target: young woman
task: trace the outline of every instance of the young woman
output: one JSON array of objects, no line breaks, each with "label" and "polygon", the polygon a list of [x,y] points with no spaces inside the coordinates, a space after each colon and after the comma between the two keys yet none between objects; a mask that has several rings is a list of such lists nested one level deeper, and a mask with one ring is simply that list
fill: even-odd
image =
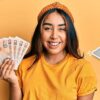
[{"label": "young woman", "polygon": [[66,6],[57,2],[54,3],[49,5],[48,5],[41,10],[38,17],[38,23],[34,33],[34,35],[32,39],[31,48],[30,52],[25,56],[25,58],[20,65],[16,75],[13,69],[14,63],[10,59],[6,59],[0,68],[0,73],[3,78],[11,83],[11,100],[63,100],[93,100],[93,96],[96,89],[96,78],[93,70],[90,63],[83,58],[80,54],[78,46],[78,41],[76,33],[74,26],[74,21],[73,17],[71,13]]}]

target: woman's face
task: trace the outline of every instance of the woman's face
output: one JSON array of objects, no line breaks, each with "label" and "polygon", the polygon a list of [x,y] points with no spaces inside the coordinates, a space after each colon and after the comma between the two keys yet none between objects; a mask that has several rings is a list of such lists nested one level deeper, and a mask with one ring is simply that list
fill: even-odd
[{"label": "woman's face", "polygon": [[46,17],[44,20],[44,21],[41,26],[41,37],[42,43],[45,48],[47,51],[47,53],[52,54],[56,54],[61,53],[65,51],[66,41],[67,41],[66,32],[66,26],[65,22],[63,18],[59,13],[55,12],[52,13],[47,16]]}]

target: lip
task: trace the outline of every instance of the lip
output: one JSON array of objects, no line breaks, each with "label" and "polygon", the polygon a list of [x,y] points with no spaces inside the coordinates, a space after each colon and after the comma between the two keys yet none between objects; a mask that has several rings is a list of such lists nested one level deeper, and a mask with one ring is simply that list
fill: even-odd
[{"label": "lip", "polygon": [[50,43],[61,43],[58,41],[47,41]]},{"label": "lip", "polygon": [[55,42],[49,41],[48,44],[49,48],[53,49],[58,48],[61,43],[62,42]]}]

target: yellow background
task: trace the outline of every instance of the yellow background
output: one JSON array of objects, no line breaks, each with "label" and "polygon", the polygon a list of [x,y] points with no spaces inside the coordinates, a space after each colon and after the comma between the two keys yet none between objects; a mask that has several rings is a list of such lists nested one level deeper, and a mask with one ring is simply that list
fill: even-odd
[{"label": "yellow background", "polygon": [[[55,1],[58,1],[64,3],[71,11],[74,17],[75,21],[75,24],[74,22],[77,31],[80,43],[80,50],[86,54],[86,59],[87,59],[92,63],[97,76],[98,84],[98,91],[96,92],[94,100],[100,100],[100,79],[99,75],[100,71],[100,60],[92,56],[89,56],[87,53],[92,50],[97,49],[95,48],[100,47],[100,0],[0,0],[0,37],[16,36],[16,35],[28,41],[31,41],[31,37],[32,37],[37,20],[36,19],[39,12],[44,6]],[[6,82],[2,80],[0,80],[0,100],[8,100],[9,94],[9,84]]]}]

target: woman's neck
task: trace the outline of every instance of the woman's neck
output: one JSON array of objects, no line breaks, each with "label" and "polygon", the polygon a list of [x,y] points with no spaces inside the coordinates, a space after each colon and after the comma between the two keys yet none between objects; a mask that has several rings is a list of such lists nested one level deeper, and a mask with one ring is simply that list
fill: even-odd
[{"label": "woman's neck", "polygon": [[44,53],[45,58],[48,63],[52,64],[56,64],[63,60],[66,56],[67,53],[66,52],[62,52],[58,54],[54,54]]}]

